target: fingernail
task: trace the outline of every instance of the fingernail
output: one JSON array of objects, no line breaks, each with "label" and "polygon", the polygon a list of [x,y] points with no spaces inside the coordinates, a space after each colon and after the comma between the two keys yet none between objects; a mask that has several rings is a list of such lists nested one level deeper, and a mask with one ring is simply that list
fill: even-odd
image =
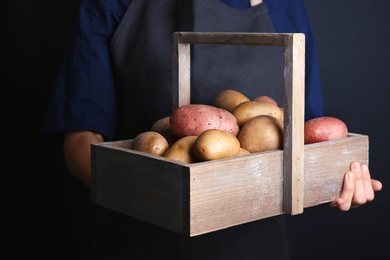
[{"label": "fingernail", "polygon": [[360,164],[357,162],[353,162],[351,166],[351,169],[354,171],[358,171],[360,167]]}]

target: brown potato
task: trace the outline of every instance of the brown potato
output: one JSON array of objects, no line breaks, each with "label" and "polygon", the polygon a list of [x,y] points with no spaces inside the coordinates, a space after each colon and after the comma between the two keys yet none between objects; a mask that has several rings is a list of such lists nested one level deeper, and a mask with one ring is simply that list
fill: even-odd
[{"label": "brown potato", "polygon": [[195,156],[193,148],[194,143],[197,138],[197,136],[185,136],[176,141],[175,143],[170,146],[163,156],[171,159],[187,163],[192,163],[197,162],[200,160]]},{"label": "brown potato", "polygon": [[247,150],[241,147],[240,146],[240,150],[237,156],[240,156],[249,154],[251,153]]},{"label": "brown potato", "polygon": [[237,137],[242,147],[252,153],[283,148],[283,134],[284,130],[282,122],[278,119],[274,117],[267,115],[261,115],[253,118],[243,125],[239,134]]},{"label": "brown potato", "polygon": [[151,126],[150,131],[158,132],[164,136],[170,146],[180,138],[178,136],[174,134],[170,126],[170,116],[166,116],[168,117],[164,117],[158,120]]},{"label": "brown potato", "polygon": [[249,98],[242,93],[238,91],[230,89],[228,89],[220,92],[217,96],[214,103],[216,107],[222,108],[228,111],[230,111],[235,107],[241,103],[248,101],[249,101]]},{"label": "brown potato", "polygon": [[148,132],[143,132],[137,135],[133,140],[131,147],[131,149],[138,151],[161,156],[168,150],[169,146],[168,142],[167,141],[164,136],[157,132],[151,131],[146,131]]},{"label": "brown potato", "polygon": [[163,132],[171,130],[170,123],[170,116],[166,116],[168,117],[164,117],[158,120],[151,126],[150,131],[152,131],[160,133],[165,133]]},{"label": "brown potato", "polygon": [[194,144],[194,151],[196,156],[201,160],[206,160],[204,161],[221,159],[230,157],[237,156],[240,150],[240,144],[237,138],[232,134],[228,132],[223,130],[214,129],[210,129],[200,134]]},{"label": "brown potato", "polygon": [[281,116],[280,120],[281,120],[283,124],[284,122],[284,108],[283,107],[279,107],[281,111]]},{"label": "brown potato", "polygon": [[262,115],[269,115],[274,117],[280,120],[282,117],[282,112],[278,106],[269,102],[261,101],[249,101],[242,103],[236,107],[232,110],[232,114],[236,117],[238,125],[241,127],[247,122],[251,119],[257,116]]},{"label": "brown potato", "polygon": [[328,116],[314,118],[305,122],[304,127],[304,140],[305,144],[320,142],[344,138],[348,136],[348,129],[345,123],[341,120],[337,118]]}]

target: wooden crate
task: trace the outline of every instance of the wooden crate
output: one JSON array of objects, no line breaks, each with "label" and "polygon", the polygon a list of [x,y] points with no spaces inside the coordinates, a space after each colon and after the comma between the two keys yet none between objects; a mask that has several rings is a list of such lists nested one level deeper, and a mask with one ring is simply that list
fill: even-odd
[{"label": "wooden crate", "polygon": [[123,140],[92,145],[92,201],[96,204],[189,236],[194,236],[285,213],[293,215],[302,213],[304,208],[314,206],[331,201],[340,195],[344,175],[352,161],[368,162],[368,136],[351,133],[347,138],[308,145],[303,145],[304,105],[304,54],[305,38],[303,34],[225,33],[174,33],[173,59],[174,63],[174,108],[190,103],[190,44],[225,44],[267,46],[283,46],[285,50],[284,149],[269,151],[220,160],[188,164],[136,151],[130,149],[132,140]]}]

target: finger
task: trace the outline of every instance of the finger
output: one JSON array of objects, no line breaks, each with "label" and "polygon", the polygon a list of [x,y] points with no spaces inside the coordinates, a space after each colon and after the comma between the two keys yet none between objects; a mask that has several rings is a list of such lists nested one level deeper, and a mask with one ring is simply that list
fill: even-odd
[{"label": "finger", "polygon": [[337,198],[328,204],[330,206],[335,208],[340,206],[344,201],[343,199],[339,197],[340,198]]},{"label": "finger", "polygon": [[343,211],[348,211],[351,207],[352,199],[354,194],[355,186],[355,180],[353,172],[349,171],[344,175],[344,179],[342,191],[340,195],[340,197],[333,201],[332,205]]},{"label": "finger", "polygon": [[371,183],[374,191],[380,191],[382,188],[382,183],[380,181],[373,179],[371,179]]},{"label": "finger", "polygon": [[373,197],[373,192],[371,184],[370,179],[369,173],[367,167],[363,167],[360,163],[355,162],[351,164],[351,170],[354,176],[355,187],[354,192],[351,203],[352,206],[355,206],[365,204],[369,198]]},{"label": "finger", "polygon": [[374,190],[372,184],[370,173],[367,165],[365,164],[361,164],[361,172],[363,179],[364,186],[366,195],[366,203],[367,201],[369,202],[373,201],[375,196]]}]

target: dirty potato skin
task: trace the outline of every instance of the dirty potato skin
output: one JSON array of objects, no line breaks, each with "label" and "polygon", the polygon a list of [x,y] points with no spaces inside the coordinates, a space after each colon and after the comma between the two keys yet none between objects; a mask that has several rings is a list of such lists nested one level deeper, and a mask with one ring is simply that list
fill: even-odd
[{"label": "dirty potato skin", "polygon": [[263,115],[269,115],[274,117],[278,119],[282,119],[282,112],[278,106],[269,102],[261,101],[248,101],[243,103],[242,103],[236,107],[232,110],[232,114],[236,117],[238,124],[241,127],[248,121],[256,116]]},{"label": "dirty potato skin", "polygon": [[217,96],[214,103],[216,107],[222,108],[230,112],[233,108],[242,103],[250,100],[247,96],[240,92],[232,89],[228,89],[221,91]]},{"label": "dirty potato skin", "polygon": [[209,129],[215,129],[224,130],[229,132],[236,136],[239,131],[239,127],[237,123],[237,120],[232,113],[224,109],[208,105],[200,104],[190,104],[188,105],[184,105],[176,109],[172,114],[170,118],[170,125],[172,130],[177,136],[181,137],[191,135],[199,136],[200,134]]},{"label": "dirty potato skin", "polygon": [[228,132],[223,130],[214,129],[210,129],[200,134],[194,144],[194,151],[196,156],[201,160],[205,161],[214,160],[232,157],[237,156],[240,151],[240,144],[238,140],[235,136]]},{"label": "dirty potato skin", "polygon": [[194,163],[199,161],[199,159],[195,156],[194,149],[193,150],[194,143],[197,138],[197,136],[185,136],[176,141],[175,143],[170,146],[163,156],[167,158],[187,163]]},{"label": "dirty potato skin", "polygon": [[283,147],[283,134],[284,130],[282,122],[274,117],[267,115],[261,115],[253,118],[243,125],[239,134],[237,137],[241,145],[241,147],[247,150],[251,153],[260,152],[269,150],[282,149]]},{"label": "dirty potato skin", "polygon": [[305,122],[304,127],[304,140],[305,144],[315,143],[320,142],[344,138],[348,136],[348,129],[345,123],[341,120],[337,118],[328,116],[314,118]]},{"label": "dirty potato skin", "polygon": [[137,135],[133,140],[131,147],[131,149],[138,151],[161,156],[168,150],[169,146],[168,142],[165,138],[164,136],[157,132],[153,131],[146,131],[148,132],[143,132]]}]

